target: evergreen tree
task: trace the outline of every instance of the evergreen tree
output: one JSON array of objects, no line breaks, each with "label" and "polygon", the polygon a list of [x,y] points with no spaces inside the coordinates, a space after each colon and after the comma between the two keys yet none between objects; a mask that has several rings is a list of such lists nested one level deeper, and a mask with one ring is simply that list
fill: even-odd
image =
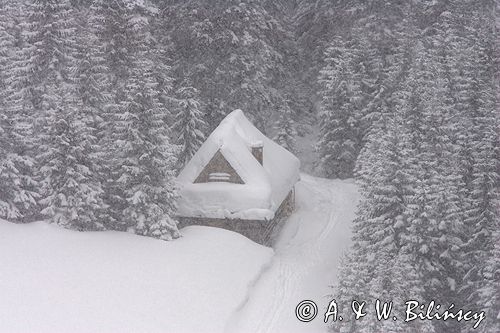
[{"label": "evergreen tree", "polygon": [[477,263],[484,263],[490,257],[494,247],[494,234],[498,228],[498,222],[500,215],[498,208],[499,171],[500,161],[498,147],[498,119],[493,112],[494,108],[492,104],[484,104],[492,101],[493,88],[486,88],[485,94],[479,98],[481,104],[473,111],[472,120],[473,126],[470,130],[472,145],[472,159],[470,191],[466,221],[467,229],[471,236],[465,247],[466,251],[466,257],[469,263],[469,270],[466,277],[466,281],[468,285],[467,292],[469,302],[480,305],[477,299],[477,291],[483,284],[484,275],[482,271],[488,269],[483,265],[477,265]]},{"label": "evergreen tree", "polygon": [[[413,264],[414,260],[414,255],[410,253],[400,252],[394,257],[383,251],[377,253],[377,260],[384,264],[380,264],[374,268],[374,277],[370,284],[370,288],[368,296],[370,301],[367,305],[374,309],[376,300],[381,302],[380,309],[383,302],[392,302],[393,310],[390,315],[397,318],[405,318],[405,302],[409,300],[416,300],[422,302],[424,299],[424,289],[421,284],[420,275],[415,268]],[[395,320],[390,317],[386,320],[378,320],[377,316],[375,315],[365,317],[362,321],[362,326],[354,332],[364,333],[381,332],[393,333],[397,332],[414,333],[427,332],[431,333],[436,331],[430,321],[423,321],[405,322],[402,320]]]},{"label": "evergreen tree", "polygon": [[29,92],[28,99],[32,104],[32,109],[36,114],[34,132],[37,137],[37,144],[34,148],[37,153],[36,160],[42,183],[42,198],[40,202],[44,208],[41,213],[61,225],[81,230],[101,228],[99,222],[95,221],[94,210],[100,206],[99,195],[99,187],[93,177],[89,153],[89,147],[92,134],[87,125],[88,119],[79,111],[76,96],[76,28],[75,13],[68,1],[43,1],[34,0],[27,5],[30,32],[25,55],[31,64],[31,69],[28,74],[29,80]]},{"label": "evergreen tree", "polygon": [[200,109],[200,103],[197,101],[198,91],[190,85],[178,89],[179,99],[179,108],[176,115],[176,120],[173,126],[173,131],[178,134],[177,144],[181,146],[180,154],[178,158],[179,168],[182,168],[193,156],[199,148],[205,139],[203,132],[206,125],[203,119],[203,115]]},{"label": "evergreen tree", "polygon": [[[127,47],[127,15],[125,2],[117,0],[109,1],[94,0],[89,8],[88,15],[88,32],[87,37],[90,49],[88,55],[86,75],[81,79],[91,81],[90,86],[83,92],[82,97],[87,98],[93,106],[90,110],[98,111],[94,115],[102,119],[102,123],[98,125],[97,140],[100,152],[102,152],[104,161],[99,170],[100,183],[102,187],[104,204],[107,208],[102,213],[102,221],[106,229],[115,230],[126,230],[127,226],[123,219],[123,211],[126,207],[124,196],[115,180],[119,177],[119,173],[121,152],[116,149],[115,139],[117,140],[116,126],[120,111],[119,103],[124,100],[124,84],[128,78],[132,60]],[[82,58],[82,66],[86,63]]]},{"label": "evergreen tree", "polygon": [[[365,66],[367,82],[362,88],[362,117],[356,124],[357,130],[361,132],[362,146],[355,170],[361,185],[362,199],[357,219],[354,224],[354,241],[349,263],[343,263],[340,275],[352,274],[351,282],[362,277],[366,287],[362,291],[369,298],[374,295],[388,293],[384,288],[384,277],[391,276],[393,284],[387,297],[398,298],[397,289],[407,281],[398,281],[393,270],[384,270],[385,264],[370,258],[385,257],[385,261],[401,260],[408,265],[406,269],[417,273],[405,289],[419,284],[425,287],[415,293],[424,300],[438,298],[462,306],[474,304],[481,309],[480,297],[486,276],[492,276],[486,263],[493,253],[495,223],[498,219],[497,201],[498,175],[498,123],[495,116],[492,57],[492,21],[488,3],[473,6],[458,1],[449,3],[445,8],[420,2],[411,3],[414,10],[411,15],[401,15],[406,18],[401,27],[384,28],[383,35],[390,31],[394,34],[377,40],[376,35],[369,38],[369,42],[360,41],[362,53],[368,52],[370,60],[378,59],[375,52],[386,40],[397,37],[393,45],[406,46],[381,62],[378,72],[373,71],[374,66],[368,61]],[[367,321],[362,328],[351,322],[344,331],[398,331],[398,327]],[[438,332],[455,332],[468,329],[455,322],[437,322],[432,325]],[[354,294],[353,283],[342,283],[339,289],[342,299],[349,299],[349,293]],[[363,32],[364,20],[360,19],[355,35]]]},{"label": "evergreen tree", "polygon": [[200,0],[191,2],[177,1],[165,8],[164,15],[170,18],[164,30],[170,31],[175,50],[174,67],[175,76],[180,77],[188,71],[191,80],[200,93],[199,100],[202,106],[209,133],[213,130],[228,113],[238,108],[245,110],[259,129],[266,131],[266,120],[270,117],[273,101],[279,100],[280,94],[273,86],[288,76],[283,65],[280,41],[286,39],[283,29],[278,21],[272,18],[260,2],[238,0],[224,1],[212,1]]},{"label": "evergreen tree", "polygon": [[[403,117],[400,115],[393,119],[385,118],[379,132],[383,134],[370,142],[366,154],[373,154],[372,158],[366,158],[362,169],[358,171],[361,175],[360,182],[363,196],[353,227],[353,245],[349,260],[344,262],[339,276],[351,275],[347,279],[350,283],[343,282],[337,292],[338,297],[343,300],[356,299],[393,301],[400,306],[408,299],[426,300],[425,294],[421,285],[422,275],[415,265],[415,252],[406,245],[410,226],[405,216],[407,202],[415,195],[412,185],[416,177],[410,173],[410,166],[414,161],[413,156],[415,152]],[[418,323],[414,325],[390,320],[380,322],[375,317],[362,319],[359,323],[351,320],[342,324],[340,332],[371,332],[382,331],[387,332],[426,331],[433,332],[432,326],[428,323]],[[373,307],[373,300],[368,306]]]},{"label": "evergreen tree", "polygon": [[83,230],[94,230],[105,229],[106,205],[104,201],[104,185],[106,180],[103,168],[106,164],[102,143],[103,117],[109,101],[109,85],[108,81],[109,71],[105,60],[103,47],[99,44],[98,35],[99,30],[102,26],[102,17],[94,16],[92,10],[84,7],[76,15],[78,28],[76,52],[76,60],[77,64],[75,80],[76,88],[75,94],[77,111],[78,123],[81,133],[81,140],[79,144],[78,159],[81,164],[80,168],[85,171],[84,183],[81,189],[87,191],[83,195],[87,200],[79,204],[82,210],[79,214],[82,221],[71,227]]},{"label": "evergreen tree", "polygon": [[149,29],[148,11],[139,4],[135,4],[126,9],[127,27],[126,34],[129,53],[126,58],[130,60],[126,81],[123,86],[123,100],[117,106],[114,116],[116,131],[111,137],[114,151],[119,153],[114,154],[112,174],[114,195],[119,204],[112,207],[115,216],[121,224],[121,228],[133,230],[137,233],[165,239],[179,236],[174,218],[176,191],[173,172],[176,161],[177,147],[169,142],[167,127],[164,121],[167,112],[159,100],[157,87],[158,83],[154,74],[155,67],[150,53],[154,46]]},{"label": "evergreen tree", "polygon": [[33,190],[36,184],[28,171],[33,167],[33,158],[20,154],[25,143],[25,133],[22,129],[21,119],[16,115],[12,97],[12,80],[9,76],[12,72],[13,68],[12,64],[16,49],[16,40],[13,17],[16,13],[12,1],[0,3],[0,218],[5,218],[10,220],[21,221],[29,215],[36,204],[37,193]]},{"label": "evergreen tree", "polygon": [[325,67],[321,70],[319,80],[321,86],[320,123],[320,138],[318,144],[321,168],[327,177],[347,178],[351,177],[357,155],[358,144],[356,130],[354,112],[356,106],[355,102],[357,93],[354,81],[355,75],[352,65],[356,58],[351,49],[341,38],[336,38],[326,52]]},{"label": "evergreen tree", "polygon": [[482,284],[479,290],[479,303],[482,307],[481,309],[485,311],[485,322],[481,323],[478,330],[481,332],[495,332],[500,330],[500,236],[499,227],[497,221],[497,228],[493,236],[494,243],[494,247],[486,261],[484,267]]},{"label": "evergreen tree", "polygon": [[294,127],[295,125],[292,116],[292,112],[286,101],[284,101],[279,111],[278,119],[276,123],[275,128],[277,132],[273,140],[292,153],[296,153],[296,143],[295,139],[297,135],[297,133]]}]

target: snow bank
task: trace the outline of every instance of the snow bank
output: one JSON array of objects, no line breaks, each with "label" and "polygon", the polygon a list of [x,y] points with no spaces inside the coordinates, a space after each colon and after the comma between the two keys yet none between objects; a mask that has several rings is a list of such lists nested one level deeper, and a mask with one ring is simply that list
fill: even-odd
[{"label": "snow bank", "polygon": [[[182,188],[178,208],[179,215],[189,217],[208,217],[221,218],[237,216],[244,216],[248,219],[261,219],[263,215],[273,217],[275,212],[299,178],[299,172],[300,162],[293,154],[268,138],[255,127],[245,116],[241,110],[235,110],[224,119],[208,138],[178,176],[178,180]],[[193,183],[218,150],[243,180],[244,184],[218,183]],[[251,152],[251,147],[256,144],[263,145],[263,166],[258,162]],[[259,213],[254,216],[252,212]]]},{"label": "snow bank", "polygon": [[17,225],[0,220],[0,332],[53,332],[218,332],[223,331],[225,323],[246,296],[248,286],[272,256],[272,250],[256,244],[238,234],[220,229],[205,227],[190,227],[183,230],[184,237],[176,241],[166,242],[119,232],[81,233],[67,230],[40,222],[27,225]]}]

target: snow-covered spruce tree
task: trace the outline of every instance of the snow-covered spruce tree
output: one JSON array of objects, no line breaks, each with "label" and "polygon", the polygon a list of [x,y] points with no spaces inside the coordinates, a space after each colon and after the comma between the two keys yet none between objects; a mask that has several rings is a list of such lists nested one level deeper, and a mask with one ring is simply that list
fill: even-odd
[{"label": "snow-covered spruce tree", "polygon": [[29,172],[34,164],[32,158],[22,154],[26,132],[22,130],[21,121],[15,111],[13,94],[14,84],[10,76],[13,72],[13,64],[17,49],[15,33],[13,29],[16,12],[12,1],[5,1],[0,4],[0,218],[16,221],[22,221],[32,212],[32,208],[36,206],[36,192],[34,192],[35,182]]},{"label": "snow-covered spruce tree", "polygon": [[[161,12],[160,5],[167,5],[163,2],[160,2],[155,5],[146,3],[145,4],[149,11],[155,14],[150,17],[150,28],[155,47],[151,51],[151,58],[155,65],[156,69],[154,74],[158,84],[156,89],[159,93],[159,99],[163,106],[168,109],[177,104],[177,102],[174,97],[175,88],[174,85],[174,78],[172,75],[173,54],[175,54],[175,47],[171,40],[171,35],[164,30],[165,22],[171,19],[165,12]],[[165,121],[171,124],[174,122],[174,114],[168,116]],[[185,80],[184,76],[181,76],[181,83]]]},{"label": "snow-covered spruce tree", "polygon": [[[479,291],[479,304],[485,307],[487,322],[479,329],[483,333],[500,331],[500,230],[500,217],[497,215],[500,214],[500,194],[499,185],[493,190],[495,194],[496,206],[496,223],[492,237],[494,246],[485,263],[483,272],[484,282]],[[496,97],[496,108],[500,103],[500,70],[499,72],[500,64],[500,1],[496,0],[496,39],[494,45],[495,53],[497,58],[496,69],[496,79],[495,81],[497,94]]]},{"label": "snow-covered spruce tree", "polygon": [[[415,23],[416,19],[412,13],[417,12],[416,5],[409,2],[400,1],[396,2],[390,2],[376,0],[372,2],[360,1],[352,1],[350,7],[357,9],[349,15],[353,16],[352,23],[347,23],[350,31],[348,42],[357,45],[351,50],[355,50],[357,57],[353,64],[354,72],[353,81],[357,92],[355,96],[356,105],[353,116],[357,133],[357,140],[362,143],[367,141],[367,135],[371,134],[372,128],[384,113],[394,108],[392,94],[398,91],[406,74],[408,59],[408,50],[412,41],[418,34],[418,27]],[[363,148],[359,147],[357,153]]]},{"label": "snow-covered spruce tree", "polygon": [[479,327],[479,332],[489,333],[490,332],[500,332],[500,230],[500,226],[497,219],[497,228],[493,235],[494,247],[486,261],[484,267],[482,284],[478,292],[479,299],[479,303],[482,307],[481,309],[485,311],[485,321]]},{"label": "snow-covered spruce tree", "polygon": [[96,9],[96,5],[92,4],[89,8],[82,8],[77,14],[77,23],[78,27],[77,42],[77,70],[76,77],[78,104],[82,114],[88,119],[92,127],[93,137],[102,131],[103,117],[107,109],[112,103],[112,99],[110,95],[110,69],[106,57],[106,49],[99,37],[102,32],[105,28],[105,18]]},{"label": "snow-covered spruce tree", "polygon": [[39,176],[42,184],[42,196],[40,203],[43,207],[42,214],[50,218],[54,222],[66,227],[81,230],[101,228],[95,220],[94,211],[100,204],[98,197],[100,193],[99,187],[92,175],[92,164],[89,139],[93,136],[85,115],[79,113],[76,95],[76,33],[77,29],[74,12],[69,1],[63,0],[57,1],[33,0],[27,4],[27,13],[29,22],[28,47],[26,54],[31,65],[28,75],[30,96],[35,117],[35,134],[37,138],[35,149],[37,153],[36,162],[40,172]]},{"label": "snow-covered spruce tree", "polygon": [[357,260],[363,250],[361,247],[364,243],[359,243],[355,241],[351,249],[342,258],[340,264],[340,269],[338,275],[338,284],[334,286],[332,298],[336,300],[338,307],[338,312],[344,314],[342,322],[333,323],[330,327],[331,331],[336,333],[338,332],[345,333],[356,332],[359,327],[364,324],[360,321],[354,320],[354,317],[345,315],[351,313],[351,302],[354,300],[364,300],[368,292],[367,284],[370,279],[371,267],[366,261],[358,262]]},{"label": "snow-covered spruce tree", "polygon": [[375,314],[363,318],[361,325],[355,332],[364,333],[382,332],[393,333],[399,332],[403,333],[422,333],[420,332],[432,333],[436,331],[431,321],[422,321],[404,322],[405,314],[405,302],[412,300],[420,302],[424,301],[424,289],[421,284],[420,275],[414,266],[414,254],[401,251],[395,256],[383,251],[377,253],[377,260],[379,264],[374,268],[374,278],[369,284],[370,289],[368,295],[369,304],[367,305],[374,310],[376,300],[380,301],[380,308],[382,308],[384,302],[392,302],[393,310],[390,314],[400,320],[394,320],[391,316],[386,320],[378,320]]},{"label": "snow-covered spruce tree", "polygon": [[123,219],[123,212],[126,207],[125,195],[116,181],[120,176],[120,160],[122,152],[116,149],[116,140],[121,139],[117,131],[117,121],[121,113],[120,103],[125,100],[124,86],[129,77],[133,58],[127,41],[128,31],[127,21],[129,16],[125,2],[120,0],[107,1],[103,0],[95,0],[89,8],[88,18],[89,22],[89,38],[95,38],[94,42],[97,48],[91,55],[96,63],[91,66],[98,66],[100,71],[95,74],[105,74],[95,84],[108,86],[100,92],[105,94],[96,96],[106,97],[105,104],[101,104],[102,101],[94,100],[102,107],[100,117],[102,121],[99,127],[98,136],[98,144],[103,153],[104,161],[99,172],[104,193],[103,198],[106,208],[103,212],[102,220],[106,229],[123,231],[129,227]]},{"label": "snow-covered spruce tree", "polygon": [[[462,283],[465,270],[462,253],[462,247],[467,237],[464,226],[466,199],[460,195],[465,185],[460,173],[460,161],[458,139],[462,133],[458,123],[460,116],[453,107],[453,88],[447,79],[450,69],[446,64],[447,60],[440,57],[440,50],[446,42],[448,33],[438,31],[433,38],[430,57],[435,60],[428,65],[436,77],[432,80],[427,80],[431,95],[425,102],[423,120],[426,126],[422,129],[422,135],[427,139],[422,147],[420,162],[426,164],[428,169],[436,171],[429,190],[436,192],[436,197],[432,201],[433,207],[431,213],[435,215],[439,223],[435,232],[431,234],[437,240],[431,244],[436,246],[438,257],[446,273],[447,283],[439,288],[443,298],[455,303],[465,305],[466,303],[460,296],[458,292]],[[430,176],[426,181],[431,181]]]},{"label": "snow-covered spruce tree", "polygon": [[[106,208],[103,212],[102,220],[107,229],[124,231],[135,226],[134,222],[124,219],[124,211],[127,206],[126,195],[123,188],[118,181],[123,171],[121,161],[124,153],[117,148],[117,143],[123,139],[123,134],[116,130],[123,112],[123,103],[127,97],[125,87],[131,75],[135,54],[135,50],[130,43],[130,22],[132,14],[129,7],[134,5],[132,1],[118,0],[109,1],[101,0],[94,0],[89,9],[89,27],[96,39],[95,44],[103,48],[96,55],[102,59],[96,59],[100,64],[100,74],[104,74],[102,83],[108,87],[105,91],[105,102],[101,111],[102,122],[99,127],[98,136],[98,144],[103,153],[105,160],[99,172],[104,194],[103,198]],[[143,40],[144,43],[152,41]],[[155,53],[151,49],[151,54]]]},{"label": "snow-covered spruce tree", "polygon": [[103,16],[94,15],[93,5],[89,8],[82,7],[76,14],[78,28],[76,52],[76,60],[77,66],[75,80],[76,88],[75,95],[78,112],[78,117],[81,125],[85,130],[85,135],[80,142],[81,152],[80,160],[88,168],[86,176],[92,187],[88,193],[89,199],[87,204],[89,211],[87,219],[80,228],[85,230],[106,229],[107,213],[107,207],[104,201],[104,189],[107,179],[104,170],[107,161],[105,153],[103,138],[105,112],[109,106],[111,99],[109,92],[109,78],[110,72],[106,62],[104,47],[99,42],[98,36],[103,26]]},{"label": "snow-covered spruce tree", "polygon": [[287,102],[288,101],[283,101],[280,108],[278,112],[278,119],[275,124],[275,129],[277,132],[273,139],[276,142],[286,149],[293,153],[296,153],[296,143],[295,139],[297,135],[295,128],[295,123],[292,117],[292,111]]},{"label": "snow-covered spruce tree", "polygon": [[[447,117],[446,109],[440,105],[435,97],[444,93],[439,82],[431,86],[425,82],[433,82],[433,75],[438,69],[428,60],[433,56],[426,49],[423,43],[417,43],[411,51],[415,56],[410,73],[398,92],[393,93],[391,102],[394,107],[392,113],[384,112],[368,137],[368,141],[358,160],[357,172],[361,183],[362,199],[354,226],[354,244],[350,271],[354,273],[354,279],[366,279],[365,298],[372,299],[383,296],[387,300],[402,301],[408,298],[424,301],[434,295],[426,290],[439,291],[445,299],[451,299],[447,291],[454,287],[454,283],[449,283],[456,275],[457,251],[460,244],[460,225],[457,221],[456,202],[453,196],[456,191],[456,178],[447,178],[448,174],[444,172],[450,157],[447,153],[454,150],[445,137],[441,137],[439,132],[442,121],[432,116]],[[352,330],[369,332],[382,331],[395,332],[413,329],[417,332],[434,329],[429,323],[424,323],[427,327],[416,326],[412,328],[399,326],[395,323],[381,322],[368,318],[363,325]],[[444,151],[442,157],[434,145],[441,147]],[[447,193],[446,197],[439,196],[440,193]],[[412,272],[410,279],[405,273]],[[439,113],[430,112],[437,108]],[[355,272],[361,267],[359,275]],[[395,264],[388,266],[388,261]]]},{"label": "snow-covered spruce tree", "polygon": [[163,239],[178,237],[176,222],[173,217],[175,213],[176,188],[174,182],[174,169],[178,147],[169,142],[167,125],[164,121],[167,112],[159,101],[157,87],[158,83],[154,75],[155,67],[151,59],[151,50],[154,46],[151,39],[148,19],[149,13],[139,4],[130,3],[125,12],[127,21],[126,38],[129,52],[130,66],[127,79],[123,87],[123,100],[118,105],[114,115],[116,130],[112,137],[113,148],[117,153],[114,161],[113,178],[116,194],[124,206],[110,207],[115,210],[124,209],[115,213],[129,230],[133,230],[137,233]]},{"label": "snow-covered spruce tree", "polygon": [[[477,15],[477,8],[467,8],[466,4],[458,2],[451,2],[450,10],[441,14],[437,23],[437,33],[447,37],[439,43],[443,50],[440,57],[443,65],[448,67],[448,73],[441,72],[437,76],[447,79],[451,95],[451,99],[442,94],[439,98],[443,98],[452,112],[448,122],[447,133],[455,144],[455,150],[450,158],[447,173],[444,169],[441,174],[448,174],[448,181],[441,184],[449,184],[450,177],[459,177],[459,186],[452,191],[448,190],[447,198],[440,200],[449,207],[453,205],[460,207],[459,215],[454,218],[458,221],[447,226],[462,230],[462,242],[457,247],[448,246],[449,250],[446,254],[451,254],[459,267],[460,277],[447,269],[448,280],[456,283],[456,287],[449,299],[471,307],[480,308],[484,305],[479,304],[478,291],[484,283],[483,271],[485,262],[492,248],[491,236],[493,228],[492,222],[495,214],[494,204],[492,198],[497,181],[498,157],[495,157],[495,125],[492,87],[487,88],[492,76],[487,74],[488,61],[480,55],[485,46],[483,42],[489,39],[488,32],[478,26],[478,31],[474,32],[470,29],[463,30],[463,26],[470,26],[472,16]],[[443,239],[451,239],[454,233],[445,229]],[[488,20],[482,20],[480,26],[484,24]],[[461,328],[465,333],[468,328]]]},{"label": "snow-covered spruce tree", "polygon": [[200,108],[200,104],[198,101],[198,93],[196,89],[190,85],[182,86],[178,91],[178,109],[176,113],[175,122],[173,126],[173,131],[177,136],[177,143],[181,148],[181,149],[178,159],[178,167],[181,168],[189,161],[199,148],[205,139],[204,132],[206,125],[203,119],[203,114]]},{"label": "snow-covered spruce tree", "polygon": [[18,143],[23,139],[16,134],[16,119],[3,109],[0,103],[0,218],[18,222],[26,221],[31,215],[36,205],[36,198],[39,196],[35,190],[36,182],[31,176],[29,172],[33,167],[33,159],[27,156],[20,155],[16,152],[19,147]]},{"label": "snow-covered spruce tree", "polygon": [[193,2],[175,1],[175,5],[168,6],[163,14],[172,19],[166,23],[165,31],[170,31],[175,50],[174,57],[174,73],[178,77],[189,70],[191,80],[199,92],[209,132],[213,130],[228,113],[237,108],[245,110],[257,127],[265,131],[273,101],[279,93],[274,87],[274,82],[287,75],[283,68],[282,56],[279,51],[280,37],[284,37],[283,29],[278,21],[272,18],[263,6],[262,2],[237,0],[225,1],[214,1],[198,0]]},{"label": "snow-covered spruce tree", "polygon": [[470,56],[468,60],[476,78],[469,93],[471,97],[467,115],[470,126],[464,133],[469,141],[471,149],[471,165],[468,173],[469,179],[469,192],[465,223],[470,237],[465,247],[465,256],[469,269],[465,278],[466,286],[464,293],[468,296],[467,301],[478,306],[482,306],[477,292],[484,284],[484,271],[489,268],[485,265],[494,248],[494,234],[498,229],[498,221],[500,217],[498,206],[498,190],[500,182],[499,170],[500,164],[499,137],[498,102],[495,95],[495,69],[491,61],[493,52],[492,37],[488,31],[494,23],[493,19],[480,15],[477,20],[483,22],[474,30],[471,40],[475,41],[468,51]]},{"label": "snow-covered spruce tree", "polygon": [[[463,201],[459,194],[463,185],[457,168],[458,160],[455,142],[458,134],[453,123],[454,115],[447,98],[450,94],[444,76],[445,71],[440,63],[436,45],[442,45],[442,37],[437,34],[433,38],[438,40],[434,43],[428,40],[418,41],[412,51],[414,55],[408,75],[401,91],[402,96],[410,96],[404,106],[404,117],[408,122],[414,148],[414,161],[407,168],[414,180],[412,184],[413,194],[407,198],[404,218],[406,229],[402,236],[405,250],[414,255],[414,264],[421,277],[421,282],[426,291],[425,296],[427,300],[434,297],[458,304],[462,304],[458,291],[462,281],[464,270],[460,249],[464,242]],[[453,332],[458,329],[455,323],[434,323],[436,331]]]},{"label": "snow-covered spruce tree", "polygon": [[[385,115],[402,117],[404,131],[397,136],[412,153],[401,158],[403,165],[398,168],[407,176],[399,222],[394,227],[399,238],[400,252],[410,254],[409,263],[418,274],[418,279],[424,287],[422,295],[424,299],[435,297],[457,305],[482,308],[477,298],[487,270],[484,265],[491,256],[493,221],[498,219],[495,209],[495,193],[498,183],[498,155],[494,147],[499,137],[493,133],[498,124],[493,115],[495,110],[491,85],[494,80],[491,74],[493,53],[489,47],[491,36],[486,19],[476,19],[469,14],[480,12],[484,14],[490,11],[459,2],[451,2],[447,12],[441,12],[432,19],[432,33],[420,34],[422,21],[412,17],[413,34],[402,33],[400,37],[413,42],[409,52],[402,54],[402,67],[394,72],[400,83],[389,85],[392,80],[376,80],[374,86],[391,90],[389,97],[381,99],[382,120]],[[387,158],[380,154],[384,145],[384,122],[366,113],[374,121],[357,162],[357,173],[360,179],[362,192],[369,193],[361,201],[363,223],[354,222],[355,248],[363,248],[377,242],[376,238],[369,235],[375,231],[360,232],[369,228],[366,224],[371,215],[371,206],[376,203],[375,198],[386,198],[374,193],[381,173],[386,173]],[[446,332],[468,331],[460,324],[455,322],[434,323],[435,331]],[[434,10],[422,2],[414,15],[418,19]],[[357,261],[370,256],[366,254],[357,260],[354,249],[351,257],[350,272],[356,271]],[[369,276],[367,286],[388,273],[381,271]],[[457,13],[455,5],[464,6],[468,10]],[[370,271],[377,272],[378,265],[374,264],[375,269],[363,268],[363,272]],[[356,245],[361,234],[366,241]]]},{"label": "snow-covered spruce tree", "polygon": [[318,147],[321,168],[326,176],[330,178],[336,177],[341,178],[351,177],[357,155],[358,145],[355,124],[354,111],[356,107],[355,102],[357,93],[353,79],[355,75],[352,64],[355,58],[350,47],[341,37],[334,39],[326,51],[325,66],[321,71],[318,79],[321,89],[319,94],[321,98],[320,107],[320,129]]},{"label": "snow-covered spruce tree", "polygon": [[96,32],[99,44],[103,46],[105,53],[106,62],[110,72],[109,79],[111,87],[113,88],[114,98],[119,101],[123,97],[119,92],[122,90],[128,76],[131,63],[130,51],[127,38],[128,21],[127,10],[127,4],[130,2],[126,0],[114,0],[110,1],[100,0],[95,0],[90,8],[91,10],[89,14],[94,22],[93,24],[98,26]]},{"label": "snow-covered spruce tree", "polygon": [[[290,20],[294,27],[294,32],[295,42],[301,62],[300,75],[305,83],[306,87],[310,87],[310,92],[313,97],[311,100],[316,101],[320,97],[315,94],[320,90],[317,79],[320,70],[325,66],[324,60],[324,52],[329,45],[333,36],[337,36],[342,35],[347,32],[352,28],[352,23],[358,19],[358,13],[362,7],[361,3],[351,1],[342,3],[323,0],[313,2],[306,0],[300,0],[295,2],[295,7],[290,15]],[[357,11],[349,11],[351,5]]]},{"label": "snow-covered spruce tree", "polygon": [[[403,306],[402,302],[408,299],[424,300],[424,292],[420,286],[421,276],[414,266],[413,253],[403,249],[403,239],[408,227],[407,222],[404,218],[406,203],[413,194],[411,184],[415,179],[409,172],[409,166],[413,161],[412,156],[414,152],[403,117],[397,115],[392,119],[385,118],[378,136],[369,142],[369,148],[363,154],[373,154],[373,158],[363,158],[366,164],[359,170],[366,176],[369,169],[377,172],[370,172],[370,177],[361,178],[362,198],[353,227],[353,245],[347,261],[343,261],[341,276],[351,275],[346,282],[342,281],[335,294],[339,299],[349,304],[352,299],[395,301],[395,308]],[[337,323],[333,326],[340,326],[340,332],[405,332],[409,330],[414,332],[427,331],[432,332],[432,327],[427,323],[418,323],[414,325],[390,320],[380,322],[374,318],[365,318],[358,322],[351,319],[342,323]],[[373,307],[373,300],[368,306]]]},{"label": "snow-covered spruce tree", "polygon": [[[313,98],[315,91],[314,87],[306,83],[304,79],[305,65],[305,60],[302,56],[298,40],[295,35],[295,29],[290,27],[296,27],[295,22],[295,4],[288,1],[272,1],[266,0],[263,5],[266,10],[278,24],[278,29],[271,34],[271,38],[276,42],[276,48],[280,55],[283,68],[280,74],[273,77],[272,83],[272,88],[276,90],[281,97],[286,99],[294,118],[297,135],[301,136],[312,131],[310,126],[316,122],[315,116]],[[272,111],[278,112],[280,108],[281,102],[280,98],[271,101],[271,105]]]}]

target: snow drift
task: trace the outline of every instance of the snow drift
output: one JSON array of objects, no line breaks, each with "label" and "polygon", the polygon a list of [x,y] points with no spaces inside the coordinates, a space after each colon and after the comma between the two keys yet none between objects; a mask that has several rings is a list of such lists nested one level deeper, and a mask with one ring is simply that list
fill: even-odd
[{"label": "snow drift", "polygon": [[272,255],[272,250],[256,244],[238,234],[220,229],[205,227],[191,227],[183,229],[184,237],[176,241],[166,242],[119,232],[93,232],[83,233],[67,230],[40,222],[27,225],[17,225],[0,220],[0,332],[64,333],[73,332],[221,332],[228,319],[246,296],[248,286]]}]

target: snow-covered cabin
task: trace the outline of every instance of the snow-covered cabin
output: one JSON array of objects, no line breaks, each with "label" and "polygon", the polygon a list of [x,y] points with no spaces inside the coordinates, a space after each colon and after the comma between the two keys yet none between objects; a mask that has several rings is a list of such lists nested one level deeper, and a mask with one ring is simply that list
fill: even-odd
[{"label": "snow-covered cabin", "polygon": [[294,208],[294,186],[299,179],[299,160],[291,153],[262,134],[245,116],[241,110],[235,110],[226,117],[207,139],[197,152],[180,173],[177,179],[181,186],[178,208],[179,227],[196,224],[220,227],[238,232],[259,243],[267,244],[271,235]]}]

